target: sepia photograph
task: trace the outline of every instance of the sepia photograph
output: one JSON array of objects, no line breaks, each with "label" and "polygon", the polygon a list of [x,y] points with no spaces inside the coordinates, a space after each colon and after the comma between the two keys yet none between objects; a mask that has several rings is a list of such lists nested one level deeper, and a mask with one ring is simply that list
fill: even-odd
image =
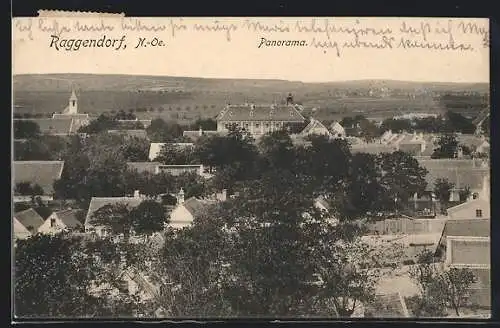
[{"label": "sepia photograph", "polygon": [[490,114],[489,19],[404,17],[140,17],[92,13],[41,12],[39,17],[12,18],[12,162],[11,167],[12,305],[14,322],[29,319],[199,319],[238,318],[360,320],[397,318],[408,319],[490,319],[491,313],[490,236]]}]

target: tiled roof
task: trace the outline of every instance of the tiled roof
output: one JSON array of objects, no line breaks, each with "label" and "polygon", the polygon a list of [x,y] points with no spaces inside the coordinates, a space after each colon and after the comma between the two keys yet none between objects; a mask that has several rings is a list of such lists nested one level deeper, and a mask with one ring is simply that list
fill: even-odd
[{"label": "tiled roof", "polygon": [[457,135],[457,141],[461,144],[471,147],[474,149],[481,145],[484,141],[485,140],[480,137],[475,135],[469,134],[460,134],[462,135]]},{"label": "tiled roof", "polygon": [[14,121],[21,121],[23,120],[32,121],[38,124],[41,133],[46,134],[68,134],[72,132],[71,127],[72,129],[73,119],[71,118],[63,118],[59,119],[45,118],[38,119],[14,119]]},{"label": "tiled roof", "polygon": [[491,233],[490,223],[490,219],[480,219],[476,218],[473,219],[448,220],[445,225],[443,230],[443,234],[441,238],[448,236],[465,237],[490,237]]},{"label": "tiled roof", "polygon": [[192,215],[195,218],[200,215],[203,214],[204,210],[207,206],[216,203],[213,201],[201,200],[194,197],[191,197],[184,202],[183,205]]},{"label": "tiled roof", "polygon": [[409,317],[409,315],[404,298],[398,293],[392,293],[390,294],[380,294],[375,296],[375,300],[369,304],[365,305],[365,317],[388,318],[398,318]]},{"label": "tiled roof", "polygon": [[89,119],[89,115],[84,113],[68,114],[70,113],[56,113],[51,117],[54,119],[71,119],[73,118],[79,120],[87,120]]},{"label": "tiled roof", "polygon": [[135,137],[139,138],[148,139],[148,136],[146,130],[142,129],[134,129],[132,130],[128,129],[126,130],[108,130],[108,133],[123,135],[129,137]]},{"label": "tiled roof", "polygon": [[53,192],[53,183],[60,178],[64,165],[64,161],[14,161],[13,170],[14,180],[14,184],[24,182],[28,182],[40,185],[43,189],[46,195],[51,195]]},{"label": "tiled roof", "polygon": [[426,176],[426,180],[428,184],[427,189],[432,190],[435,182],[438,178],[447,179],[454,184],[456,189],[464,188],[467,186],[474,190],[481,189],[483,182],[483,178],[490,173],[490,167],[481,167],[480,161],[465,159],[417,159],[420,165],[428,170],[428,174]]},{"label": "tiled roof", "polygon": [[136,170],[140,173],[145,172],[156,173],[156,168],[162,163],[158,162],[127,162],[127,165],[129,169]]},{"label": "tiled roof", "polygon": [[90,202],[89,207],[85,221],[85,226],[92,224],[92,216],[96,211],[104,206],[108,205],[125,204],[130,207],[135,207],[139,205],[143,201],[141,198],[129,197],[92,197]]},{"label": "tiled roof", "polygon": [[324,131],[325,133],[330,134],[330,132],[320,121],[315,119],[311,119],[311,120],[307,126],[300,132],[300,134],[305,135],[307,135],[311,133],[314,133],[314,129],[320,129]]},{"label": "tiled roof", "polygon": [[77,219],[76,215],[77,211],[76,210],[68,209],[69,210],[64,210],[55,212],[55,213],[60,220],[68,227],[73,228],[77,228],[82,226],[81,222]]},{"label": "tiled roof", "polygon": [[259,105],[255,106],[251,105],[230,105],[225,108],[217,118],[218,121],[276,121],[299,122],[305,121],[304,117],[300,113],[295,106],[278,106],[267,105],[269,106]]},{"label": "tiled roof", "polygon": [[351,147],[351,152],[354,153],[365,153],[374,154],[387,153],[391,153],[395,151],[395,147],[388,145],[376,143],[365,143],[363,144],[352,144]]},{"label": "tiled roof", "polygon": [[29,230],[28,227],[32,227],[32,231],[37,231],[37,230],[44,222],[43,218],[42,218],[34,209],[30,208],[25,210],[14,214],[14,216],[23,226]]},{"label": "tiled roof", "polygon": [[[159,155],[161,151],[163,146],[167,144],[167,143],[150,143],[149,154],[149,156],[148,156],[150,160],[155,160],[158,155]],[[194,147],[194,143],[168,143],[170,145],[174,146],[179,149],[187,148],[190,147]]]}]

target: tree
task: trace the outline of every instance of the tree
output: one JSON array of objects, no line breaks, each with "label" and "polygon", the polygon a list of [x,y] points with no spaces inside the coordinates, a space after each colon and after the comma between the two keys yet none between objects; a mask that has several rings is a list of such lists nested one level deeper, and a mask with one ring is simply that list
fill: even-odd
[{"label": "tree", "polygon": [[91,220],[95,226],[103,226],[107,227],[112,235],[122,235],[124,240],[124,244],[128,243],[129,238],[132,231],[133,223],[129,208],[127,204],[121,203],[115,204],[108,204],[103,206],[95,211],[92,215]]},{"label": "tree", "polygon": [[466,268],[451,268],[444,271],[440,271],[433,262],[433,253],[430,251],[424,251],[419,256],[419,262],[415,267],[410,270],[410,276],[418,283],[421,293],[421,297],[417,297],[412,300],[415,311],[417,316],[442,316],[444,312],[444,307],[447,306],[453,308],[458,316],[460,315],[459,310],[465,303],[469,294],[471,285],[475,282],[476,278],[471,270]]},{"label": "tree", "polygon": [[337,242],[331,251],[331,257],[324,253],[320,267],[320,272],[321,280],[324,282],[319,291],[321,297],[331,300],[339,317],[343,318],[352,316],[357,305],[361,303],[370,303],[373,299],[375,295],[375,287],[380,273],[374,265],[370,247],[359,240],[359,238],[349,242]]},{"label": "tree", "polygon": [[124,140],[120,147],[124,158],[128,161],[134,162],[143,161],[147,161],[149,153],[149,142],[146,138],[132,137]]},{"label": "tree", "polygon": [[166,122],[162,119],[158,118],[153,120],[152,119],[150,126],[146,129],[149,139],[153,142],[174,142],[183,135],[183,127],[176,123]]},{"label": "tree", "polygon": [[39,125],[35,122],[30,120],[15,120],[13,124],[13,129],[14,129],[13,133],[15,139],[24,139],[35,138],[39,136],[41,134]]},{"label": "tree", "polygon": [[103,112],[97,119],[93,120],[87,125],[83,126],[79,128],[78,132],[83,133],[95,134],[116,128],[118,124],[116,117],[108,115]]},{"label": "tree", "polygon": [[452,189],[454,188],[454,184],[450,182],[447,179],[437,178],[434,184],[434,193],[441,204],[445,205],[449,203]]},{"label": "tree", "polygon": [[90,256],[84,252],[84,248],[78,239],[73,239],[63,235],[50,236],[46,235],[36,235],[29,239],[16,241],[15,256],[15,312],[17,316],[26,317],[94,317],[99,310],[101,303],[97,297],[90,294],[90,282],[96,279],[100,273],[99,268]]},{"label": "tree", "polygon": [[416,282],[420,290],[420,295],[416,295],[408,299],[408,306],[416,317],[441,317],[445,315],[445,305],[435,286],[435,278],[438,274],[437,268],[434,262],[434,253],[429,250],[424,250],[418,255],[417,264],[411,267],[409,273],[410,277]]},{"label": "tree", "polygon": [[375,155],[363,153],[357,153],[352,156],[347,191],[349,201],[353,208],[356,209],[357,214],[366,214],[367,210],[373,212],[380,209],[383,209],[383,205],[380,201],[383,197],[384,190],[380,184],[381,173],[377,167],[377,159]]},{"label": "tree", "polygon": [[139,234],[143,234],[150,235],[156,232],[162,231],[167,220],[165,213],[165,210],[161,204],[155,201],[151,200],[145,200],[135,208],[130,211],[130,214],[134,231]]},{"label": "tree", "polygon": [[433,154],[432,152],[431,158],[456,158],[457,156],[459,142],[458,144],[457,138],[455,134],[444,134],[438,138],[435,144],[437,148],[435,148]]},{"label": "tree", "polygon": [[202,130],[206,130],[211,131],[217,130],[217,121],[216,121],[211,118],[203,119],[199,118],[201,119],[197,119],[190,127],[191,130],[197,130],[201,128]]},{"label": "tree", "polygon": [[445,116],[446,120],[446,127],[447,132],[460,132],[466,134],[473,134],[475,131],[475,127],[471,120],[458,113],[455,113],[451,111],[447,111]]},{"label": "tree", "polygon": [[461,203],[467,201],[471,194],[471,191],[469,186],[465,186],[465,188],[460,190],[459,193],[459,199]]},{"label": "tree", "polygon": [[421,167],[416,159],[412,156],[404,152],[398,151],[391,153],[384,153],[378,156],[378,160],[379,169],[382,175],[380,182],[385,192],[384,197],[380,200],[389,208],[397,208],[401,205],[407,204],[409,198],[416,193],[422,193],[425,189],[427,185],[425,177],[428,172],[425,168]]},{"label": "tree", "polygon": [[37,139],[29,139],[24,142],[16,143],[14,149],[14,154],[15,160],[23,161],[36,160],[52,160],[54,159],[53,155],[48,147],[41,140]]},{"label": "tree", "polygon": [[158,155],[155,160],[167,165],[176,165],[193,164],[198,162],[197,155],[195,151],[192,147],[181,147],[171,143],[167,143],[162,146],[160,151]]},{"label": "tree", "polygon": [[451,268],[438,276],[436,280],[436,288],[438,288],[439,292],[446,304],[455,310],[456,315],[460,317],[460,310],[466,302],[470,292],[470,286],[477,280],[471,270],[466,268]]}]

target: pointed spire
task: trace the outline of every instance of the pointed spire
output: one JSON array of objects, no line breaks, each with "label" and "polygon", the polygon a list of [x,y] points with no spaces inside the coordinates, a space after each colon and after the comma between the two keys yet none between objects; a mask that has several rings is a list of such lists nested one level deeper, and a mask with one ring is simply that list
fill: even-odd
[{"label": "pointed spire", "polygon": [[77,100],[77,98],[74,88],[72,88],[72,92],[70,98],[70,100]]}]

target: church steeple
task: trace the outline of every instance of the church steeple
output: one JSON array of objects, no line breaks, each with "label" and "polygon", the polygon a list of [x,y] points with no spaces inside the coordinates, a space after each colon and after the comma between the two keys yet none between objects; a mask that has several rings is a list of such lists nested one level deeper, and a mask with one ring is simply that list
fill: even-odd
[{"label": "church steeple", "polygon": [[70,97],[69,100],[68,113],[71,114],[77,114],[78,110],[78,101],[74,88],[72,88],[72,92]]}]

